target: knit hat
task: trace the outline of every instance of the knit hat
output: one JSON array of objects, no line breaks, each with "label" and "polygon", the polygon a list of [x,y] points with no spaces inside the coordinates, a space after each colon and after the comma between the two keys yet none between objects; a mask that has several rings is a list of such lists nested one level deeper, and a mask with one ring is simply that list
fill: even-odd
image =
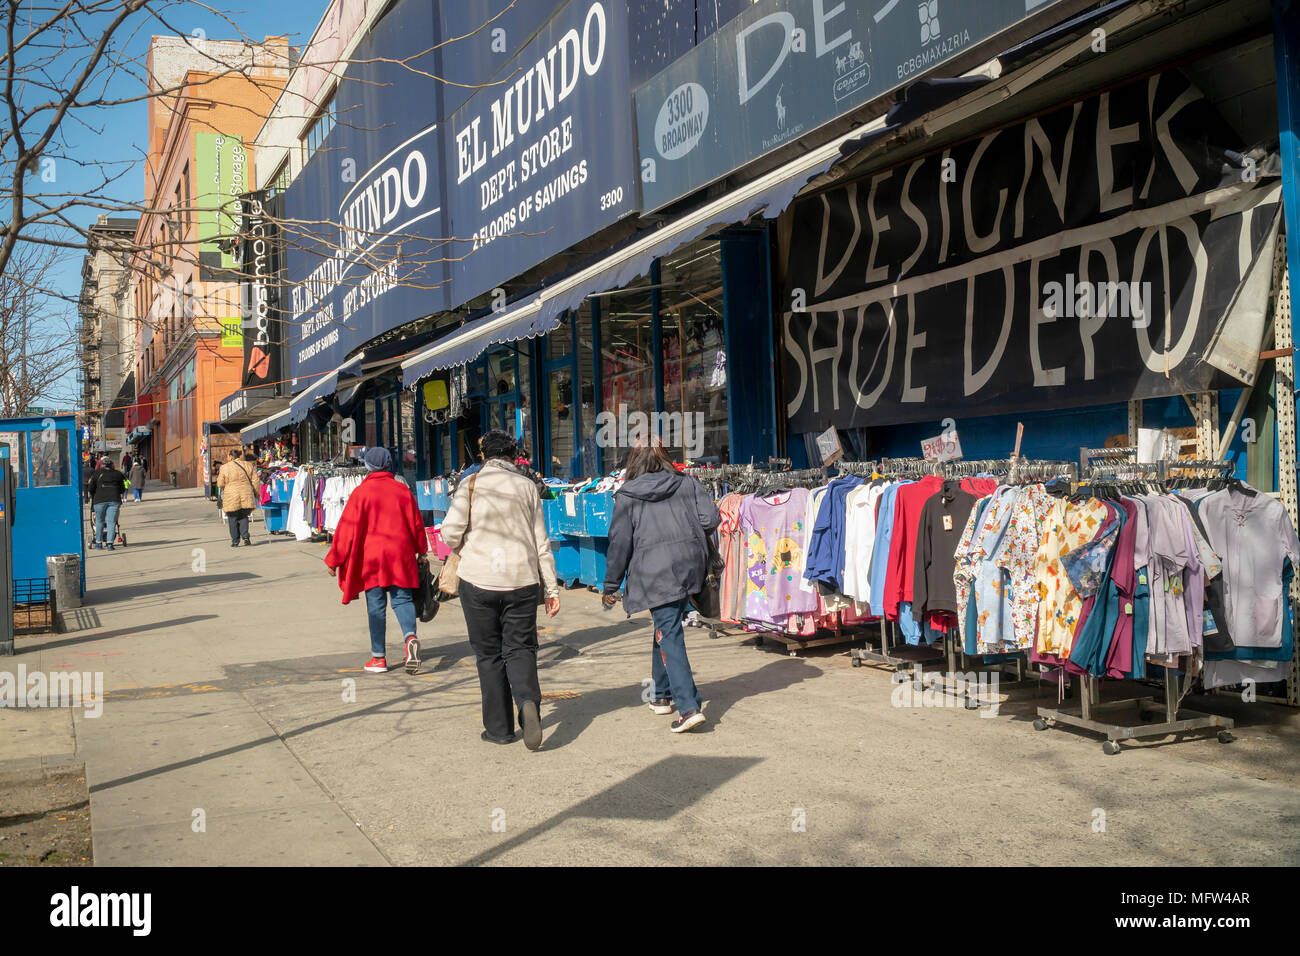
[{"label": "knit hat", "polygon": [[386,447],[370,447],[363,452],[362,460],[369,472],[382,471],[392,472],[392,456]]}]

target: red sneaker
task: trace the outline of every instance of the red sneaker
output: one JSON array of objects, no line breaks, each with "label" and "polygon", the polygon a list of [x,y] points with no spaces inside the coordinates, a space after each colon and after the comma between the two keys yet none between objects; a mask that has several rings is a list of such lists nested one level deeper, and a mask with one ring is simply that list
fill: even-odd
[{"label": "red sneaker", "polygon": [[408,635],[405,641],[405,672],[410,675],[414,675],[418,673],[420,668],[419,643],[415,635]]},{"label": "red sneaker", "polygon": [[368,672],[379,673],[385,673],[389,670],[385,657],[372,657],[369,662],[365,665],[364,670]]}]

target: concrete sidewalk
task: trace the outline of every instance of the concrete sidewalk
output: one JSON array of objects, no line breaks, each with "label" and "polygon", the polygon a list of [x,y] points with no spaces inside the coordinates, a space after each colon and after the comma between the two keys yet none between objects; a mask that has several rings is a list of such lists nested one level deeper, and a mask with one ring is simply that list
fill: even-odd
[{"label": "concrete sidewalk", "polygon": [[[363,673],[368,651],[364,601],[341,608],[336,584],[323,569],[325,546],[269,536],[255,523],[253,548],[232,549],[213,505],[199,497],[150,493],[124,508],[131,546],[87,558],[93,630],[20,640],[20,654],[0,665],[104,671],[107,694],[102,718],[72,710],[74,743],[90,783],[96,862],[107,864],[659,864],[1297,864],[1300,726],[1290,710],[1219,696],[1192,703],[1239,718],[1238,742],[1224,746],[1212,738],[1136,744],[1115,758],[1102,755],[1099,739],[1062,730],[1033,732],[1034,687],[1014,687],[996,717],[954,708],[896,707],[889,671],[850,668],[843,648],[797,658],[690,629],[687,640],[709,721],[695,734],[675,735],[641,703],[651,647],[649,620],[601,610],[594,594],[566,591],[560,617],[544,624],[541,655],[545,744],[539,753],[481,743],[477,675],[457,602],[420,630],[426,658],[421,675]],[[28,720],[67,721],[68,711],[46,711]],[[390,625],[390,661],[401,655]]]}]

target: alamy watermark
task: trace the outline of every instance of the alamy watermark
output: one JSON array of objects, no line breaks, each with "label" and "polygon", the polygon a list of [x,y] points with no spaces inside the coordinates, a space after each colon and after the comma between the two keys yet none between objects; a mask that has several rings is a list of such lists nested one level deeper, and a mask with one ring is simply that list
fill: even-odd
[{"label": "alamy watermark", "polygon": [[705,415],[700,412],[655,412],[629,411],[627,404],[620,404],[615,411],[601,411],[595,416],[596,432],[594,438],[596,445],[601,448],[630,447],[649,444],[652,436],[662,441],[665,447],[682,447],[687,458],[699,458],[704,452]]},{"label": "alamy watermark", "polygon": [[56,672],[48,674],[38,671],[28,672],[24,664],[18,664],[17,673],[0,672],[0,708],[66,708],[83,707],[87,718],[97,718],[102,715],[104,695],[103,689],[104,677],[103,672]]},{"label": "alamy watermark", "polygon": [[1152,294],[1150,282],[1077,282],[1074,274],[1066,274],[1064,283],[1054,281],[1044,284],[1042,312],[1050,318],[1102,318],[1111,317],[1132,319],[1133,328],[1145,328],[1150,325],[1151,317]]},{"label": "alamy watermark", "polygon": [[919,664],[912,672],[898,671],[893,675],[894,686],[891,692],[891,704],[895,707],[979,707],[982,717],[995,717],[999,707],[999,674],[995,671],[977,671],[944,673],[939,671],[926,672]]}]

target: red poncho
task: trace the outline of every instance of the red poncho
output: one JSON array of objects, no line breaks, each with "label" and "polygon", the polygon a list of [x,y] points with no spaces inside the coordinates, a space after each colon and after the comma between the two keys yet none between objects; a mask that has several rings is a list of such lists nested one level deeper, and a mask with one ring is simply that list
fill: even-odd
[{"label": "red poncho", "polygon": [[362,592],[375,587],[397,586],[411,588],[418,587],[416,556],[428,551],[428,542],[415,497],[406,485],[396,480],[391,472],[379,471],[368,475],[352,493],[345,506],[325,562],[328,567],[338,568],[338,583],[343,595],[342,603],[347,604]]}]

